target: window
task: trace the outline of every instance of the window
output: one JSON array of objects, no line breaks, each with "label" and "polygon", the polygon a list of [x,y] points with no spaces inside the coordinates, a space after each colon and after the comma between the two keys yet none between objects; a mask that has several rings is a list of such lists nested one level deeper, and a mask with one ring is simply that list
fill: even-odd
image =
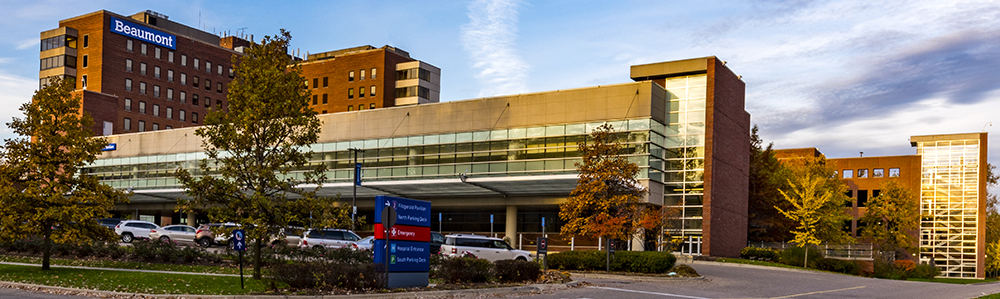
[{"label": "window", "polygon": [[347,111],[353,111],[353,106],[348,106]]},{"label": "window", "polygon": [[328,87],[328,77],[324,77],[323,80],[323,87]]},{"label": "window", "polygon": [[198,114],[196,112],[192,112],[191,115],[192,123],[198,124]]},{"label": "window", "polygon": [[157,59],[161,59],[161,49],[159,47],[155,47],[154,50],[154,57]]},{"label": "window", "polygon": [[186,66],[187,64],[187,56],[183,54],[181,56],[181,64],[182,66]]},{"label": "window", "polygon": [[370,88],[370,96],[374,97],[375,95],[376,97],[376,86],[374,85],[373,84]]},{"label": "window", "polygon": [[352,88],[350,88],[348,93],[348,97],[349,99],[353,99],[354,97],[354,89]]},{"label": "window", "polygon": [[169,125],[166,125],[165,128],[167,130],[173,129],[173,127]]},{"label": "window", "polygon": [[372,68],[371,71],[371,79],[376,79],[376,68]]},{"label": "window", "polygon": [[376,104],[375,103],[371,103],[369,109],[374,109],[376,108]]},{"label": "window", "polygon": [[321,102],[324,104],[328,104],[328,94],[323,94],[322,97],[323,101]]},{"label": "window", "polygon": [[155,131],[159,130],[159,124],[157,123],[153,123],[152,126],[152,130]]},{"label": "window", "polygon": [[193,66],[195,70],[199,70],[200,64],[200,60],[197,58],[193,58]]},{"label": "window", "polygon": [[173,63],[174,61],[174,52],[172,51],[168,51],[168,62]]},{"label": "window", "polygon": [[192,105],[196,105],[195,106],[199,105],[199,98],[197,94],[192,94]]},{"label": "window", "polygon": [[187,85],[187,77],[185,73],[181,73],[180,80],[180,84],[185,85]]},{"label": "window", "polygon": [[173,82],[174,75],[174,71],[172,70],[168,70],[167,73],[167,81],[169,82]]},{"label": "window", "polygon": [[210,108],[211,106],[211,100],[210,98],[206,96],[204,99],[204,105],[206,108]]},{"label": "window", "polygon": [[125,87],[126,91],[132,91],[132,80],[127,78],[125,80]]},{"label": "window", "polygon": [[364,110],[365,106],[364,104],[360,104],[362,105],[358,105],[358,109],[359,111]]},{"label": "window", "polygon": [[168,88],[166,93],[166,97],[168,101],[172,101],[173,99],[173,89],[169,88]]},{"label": "window", "polygon": [[142,55],[147,55],[147,45],[145,43],[141,43],[140,46],[140,51]]},{"label": "window", "polygon": [[890,168],[889,171],[889,177],[899,177],[900,175],[900,169],[898,168]]},{"label": "window", "polygon": [[205,85],[205,90],[211,91],[212,86],[211,81],[211,80],[206,79],[205,82],[204,87]]},{"label": "window", "polygon": [[172,119],[173,117],[173,111],[172,107],[167,107],[166,110],[166,118],[168,119]]},{"label": "window", "polygon": [[218,82],[217,85],[217,90],[215,90],[219,93],[222,93],[223,91],[223,84],[220,82]]},{"label": "window", "polygon": [[354,71],[349,71],[349,77],[348,75],[349,82],[353,82],[355,77],[355,75]]},{"label": "window", "polygon": [[139,104],[139,112],[140,114],[144,114],[146,113],[145,108],[146,106],[144,101],[140,101]]},{"label": "window", "polygon": [[128,38],[126,45],[126,50],[129,52],[133,52],[133,40],[129,39]]},{"label": "window", "polygon": [[145,121],[141,120],[139,120],[138,123],[138,132],[145,132]]},{"label": "window", "polygon": [[89,47],[89,35],[84,35],[83,38],[83,47],[85,48]]},{"label": "window", "polygon": [[211,63],[210,61],[206,61],[205,64],[205,69],[206,73],[211,73]]},{"label": "window", "polygon": [[197,76],[193,76],[192,81],[192,86],[197,88],[198,86],[199,88],[199,77]]},{"label": "window", "polygon": [[857,178],[868,178],[868,169],[858,169],[857,172]]},{"label": "window", "polygon": [[101,135],[105,136],[112,135],[113,131],[113,122],[107,121],[103,121],[103,134]]},{"label": "window", "polygon": [[129,98],[125,98],[124,103],[124,109],[125,111],[129,111],[133,110],[131,108],[132,100]]},{"label": "window", "polygon": [[158,66],[154,66],[154,78],[160,79],[160,67]]},{"label": "window", "polygon": [[180,103],[186,103],[186,92],[182,91],[180,91],[179,97]]},{"label": "window", "polygon": [[876,168],[872,170],[872,174],[874,178],[880,178],[884,177],[884,169],[880,168]]},{"label": "window", "polygon": [[366,94],[365,91],[365,87],[359,87],[359,98],[364,98]]},{"label": "window", "polygon": [[365,80],[365,72],[367,72],[363,69],[361,70],[360,71],[360,80]]},{"label": "window", "polygon": [[159,98],[160,96],[160,86],[158,85],[154,85],[153,89],[153,93],[155,98]]},{"label": "window", "polygon": [[318,88],[318,78],[314,78],[313,81],[313,89]]},{"label": "window", "polygon": [[86,75],[82,75],[81,80],[81,85],[82,89],[87,89],[87,82],[88,76]]},{"label": "window", "polygon": [[145,63],[140,63],[140,74],[142,75],[146,75],[147,64]]},{"label": "window", "polygon": [[158,117],[159,115],[160,117],[160,112],[159,114],[160,108],[159,110],[160,106],[158,104],[154,104],[153,107],[153,115]]},{"label": "window", "polygon": [[128,72],[132,72],[133,68],[133,64],[131,59],[126,59],[126,71]]},{"label": "window", "polygon": [[866,204],[869,198],[868,194],[869,196],[868,190],[857,190],[857,196],[856,200],[858,208],[859,207],[866,207]]},{"label": "window", "polygon": [[843,174],[842,178],[846,179],[851,178],[853,178],[853,170],[847,169],[848,170],[843,170]]},{"label": "window", "polygon": [[222,76],[223,74],[223,66],[221,65],[217,65],[217,75]]},{"label": "window", "polygon": [[131,130],[131,119],[129,118],[124,118],[123,125],[123,130],[126,132],[130,132]]},{"label": "window", "polygon": [[140,94],[146,94],[146,83],[144,82],[140,82],[139,86],[140,88]]},{"label": "window", "polygon": [[89,55],[83,55],[82,60],[82,66],[83,68],[87,68],[89,63]]},{"label": "window", "polygon": [[76,68],[76,57],[67,55],[62,55],[41,59],[40,60],[40,70],[44,70],[53,68],[62,67]]},{"label": "window", "polygon": [[178,119],[181,121],[186,121],[185,114],[186,113],[185,110],[181,109],[180,111],[179,109]]},{"label": "window", "polygon": [[313,105],[317,105],[318,103],[318,95],[313,95],[312,103]]},{"label": "window", "polygon": [[325,114],[329,112],[326,110],[322,110],[321,114]]}]

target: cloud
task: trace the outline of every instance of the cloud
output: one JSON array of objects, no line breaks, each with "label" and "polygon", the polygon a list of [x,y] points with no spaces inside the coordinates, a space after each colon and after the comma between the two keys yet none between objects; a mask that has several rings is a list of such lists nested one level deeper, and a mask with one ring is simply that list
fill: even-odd
[{"label": "cloud", "polygon": [[516,48],[518,14],[517,9],[518,3],[512,0],[475,0],[469,6],[468,11],[469,22],[462,26],[461,33],[462,44],[473,60],[473,68],[477,70],[476,77],[482,86],[478,96],[487,96],[522,93],[528,91],[526,80],[529,67],[518,54]]},{"label": "cloud", "polygon": [[17,50],[22,50],[30,48],[39,44],[40,40],[37,38],[32,38],[34,39],[30,39],[19,42],[17,46],[16,47]]},{"label": "cloud", "polygon": [[0,90],[5,91],[0,94],[0,103],[4,103],[0,108],[0,140],[18,137],[6,124],[12,121],[14,117],[23,117],[22,113],[18,110],[23,103],[30,102],[34,89],[38,84],[37,79],[26,78],[8,74],[0,70]]}]

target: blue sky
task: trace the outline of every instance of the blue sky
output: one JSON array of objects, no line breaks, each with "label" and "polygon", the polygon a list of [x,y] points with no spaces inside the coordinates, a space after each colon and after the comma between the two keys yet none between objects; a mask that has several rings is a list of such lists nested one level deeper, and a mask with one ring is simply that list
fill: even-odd
[{"label": "blue sky", "polygon": [[[127,15],[148,9],[168,15],[171,20],[214,32],[240,30],[259,38],[285,28],[293,33],[292,48],[312,53],[363,45],[391,45],[409,51],[413,57],[442,68],[442,101],[629,82],[629,65],[716,55],[747,82],[746,107],[765,140],[780,148],[817,147],[830,157],[855,157],[863,150],[866,156],[915,154],[907,141],[910,135],[996,131],[1000,128],[1000,74],[1000,3],[993,1],[592,1],[321,1],[315,2],[289,1],[278,4],[268,1],[2,1],[5,15],[0,21],[0,120],[8,123],[21,103],[27,102],[37,85],[39,32],[58,27],[58,20],[103,9]],[[1000,144],[993,133],[990,153],[992,164],[1000,164]],[[14,137],[8,128],[1,128],[0,138]]]}]

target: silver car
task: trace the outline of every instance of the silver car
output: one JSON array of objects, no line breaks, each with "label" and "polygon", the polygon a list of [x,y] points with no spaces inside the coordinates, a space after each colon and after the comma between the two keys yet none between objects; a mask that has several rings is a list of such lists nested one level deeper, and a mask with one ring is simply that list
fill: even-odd
[{"label": "silver car", "polygon": [[115,226],[115,233],[121,236],[122,243],[131,243],[136,238],[148,238],[151,231],[159,228],[160,227],[151,222],[138,220],[125,220]]},{"label": "silver car", "polygon": [[151,230],[149,235],[150,239],[157,239],[166,242],[172,241],[176,242],[195,243],[195,239],[196,231],[193,227],[185,225],[168,225],[170,226],[165,226],[158,229]]},{"label": "silver car", "polygon": [[340,248],[350,246],[353,242],[362,239],[351,231],[339,229],[314,229],[305,232],[299,243],[299,246],[305,248]]},{"label": "silver car", "polygon": [[373,247],[374,243],[374,236],[370,236],[362,239],[358,241],[356,241],[351,244],[351,248],[355,250],[364,250],[371,251]]}]

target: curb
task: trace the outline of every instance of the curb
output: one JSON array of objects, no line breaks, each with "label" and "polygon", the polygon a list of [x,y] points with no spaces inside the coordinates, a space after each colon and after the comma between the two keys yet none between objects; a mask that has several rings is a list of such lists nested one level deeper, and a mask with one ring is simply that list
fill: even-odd
[{"label": "curb", "polygon": [[732,267],[752,268],[759,269],[777,270],[782,271],[804,273],[824,273],[843,274],[841,273],[830,272],[818,270],[809,270],[789,268],[767,266],[747,264],[733,263],[718,262],[710,261],[695,261],[690,264],[695,265],[699,264],[708,265],[712,265]]},{"label": "curb", "polygon": [[657,282],[680,281],[698,281],[707,279],[703,276],[695,277],[665,277],[643,276],[616,275],[612,274],[581,273],[576,272],[570,272],[572,276],[570,277],[590,278],[601,279],[614,279],[647,282]]},{"label": "curb", "polygon": [[81,289],[0,281],[0,288],[9,288],[35,292],[41,292],[65,295],[86,296],[104,298],[146,298],[169,299],[267,299],[290,298],[300,299],[313,298],[317,299],[350,298],[414,298],[437,297],[475,296],[508,295],[534,293],[564,289],[577,286],[579,282],[575,281],[562,284],[534,284],[525,286],[496,288],[426,291],[343,295],[200,295],[178,294],[145,294]]}]

